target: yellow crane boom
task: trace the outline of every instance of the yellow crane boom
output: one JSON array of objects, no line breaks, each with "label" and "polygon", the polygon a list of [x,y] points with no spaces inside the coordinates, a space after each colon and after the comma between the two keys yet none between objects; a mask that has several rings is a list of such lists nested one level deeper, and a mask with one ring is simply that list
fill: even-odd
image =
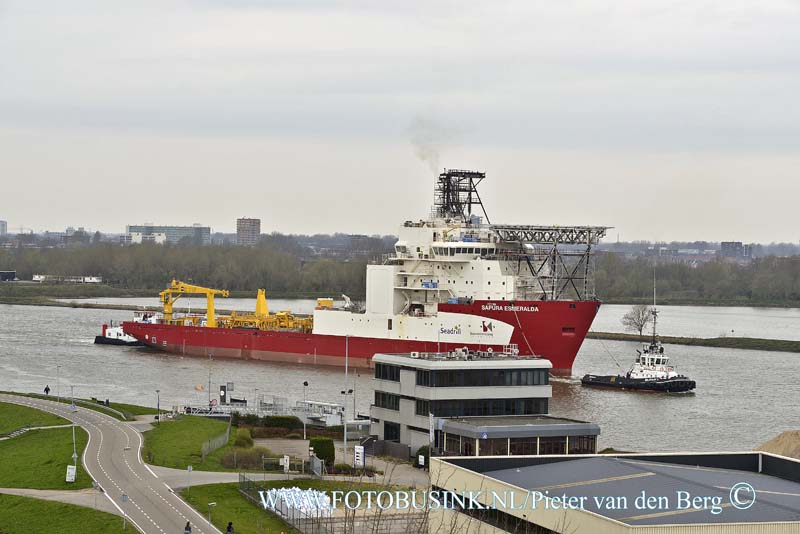
[{"label": "yellow crane boom", "polygon": [[208,327],[217,327],[215,312],[214,299],[216,295],[228,297],[230,293],[226,290],[213,289],[184,283],[173,279],[169,287],[159,294],[163,307],[164,321],[168,323],[172,321],[174,303],[185,294],[205,294],[207,301],[207,309],[206,311]]}]

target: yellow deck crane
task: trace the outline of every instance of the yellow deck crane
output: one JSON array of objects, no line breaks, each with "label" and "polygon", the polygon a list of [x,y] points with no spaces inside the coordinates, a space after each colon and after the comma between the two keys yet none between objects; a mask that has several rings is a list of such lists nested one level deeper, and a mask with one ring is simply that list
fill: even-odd
[{"label": "yellow deck crane", "polygon": [[[270,331],[289,331],[310,333],[313,329],[313,317],[306,317],[296,316],[288,311],[281,311],[271,314],[266,300],[266,289],[258,289],[255,313],[244,313],[233,311],[230,316],[226,316],[221,319],[223,326],[231,328],[253,328]],[[332,300],[329,305],[332,306]]]},{"label": "yellow deck crane", "polygon": [[207,318],[206,325],[213,328],[217,326],[215,312],[214,299],[216,295],[224,297],[228,297],[230,293],[226,290],[220,290],[191,285],[173,279],[169,287],[159,294],[163,307],[164,322],[171,323],[173,318],[173,305],[179,298],[185,294],[205,294],[207,301],[207,307],[206,314]]}]

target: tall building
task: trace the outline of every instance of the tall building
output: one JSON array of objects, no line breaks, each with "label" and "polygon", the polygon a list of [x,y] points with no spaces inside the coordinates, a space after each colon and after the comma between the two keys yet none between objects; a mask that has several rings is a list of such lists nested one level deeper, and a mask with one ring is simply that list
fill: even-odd
[{"label": "tall building", "polygon": [[0,220],[0,236],[3,236],[7,234],[7,222],[3,220]]},{"label": "tall building", "polygon": [[260,227],[261,223],[260,219],[248,218],[237,219],[237,245],[253,246],[259,241],[261,231]]},{"label": "tall building", "polygon": [[210,244],[211,231],[210,227],[197,224],[190,226],[158,226],[147,223],[143,225],[128,225],[125,232],[133,238],[134,234],[139,234],[137,237],[143,242],[151,241],[156,242],[161,241],[159,234],[163,234],[163,239],[169,244],[187,244],[206,245]]},{"label": "tall building", "polygon": [[720,254],[722,257],[735,258],[744,256],[744,246],[742,242],[735,241],[733,242],[721,242]]}]

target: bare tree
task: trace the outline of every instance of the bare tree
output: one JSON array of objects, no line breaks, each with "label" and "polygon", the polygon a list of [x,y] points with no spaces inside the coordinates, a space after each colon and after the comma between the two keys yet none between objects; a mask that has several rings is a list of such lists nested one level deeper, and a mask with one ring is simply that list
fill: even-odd
[{"label": "bare tree", "polygon": [[644,329],[653,319],[651,306],[642,304],[632,306],[630,311],[625,314],[621,319],[621,322],[627,331],[638,332],[641,337]]}]

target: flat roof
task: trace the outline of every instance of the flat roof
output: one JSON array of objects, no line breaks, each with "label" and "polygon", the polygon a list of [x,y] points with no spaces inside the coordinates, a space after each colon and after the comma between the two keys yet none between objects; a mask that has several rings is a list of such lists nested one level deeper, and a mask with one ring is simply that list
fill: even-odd
[{"label": "flat roof", "polygon": [[521,355],[517,352],[513,352],[493,351],[492,349],[482,350],[483,351],[461,350],[438,352],[427,352],[389,353],[380,353],[385,355],[403,357],[417,360],[440,361],[483,361],[506,360],[542,360],[543,358],[537,356]]},{"label": "flat roof", "polygon": [[[800,522],[800,462],[778,456],[757,452],[740,453],[653,455],[595,455],[571,458],[567,456],[517,459],[499,458],[486,458],[479,471],[488,477],[520,488],[528,492],[548,492],[548,496],[586,497],[582,509],[632,526],[785,522]],[[756,494],[755,502],[748,509],[739,509],[733,504],[732,488],[742,483],[751,485]],[[667,498],[666,507],[636,507],[636,501],[643,493],[647,496]],[[474,471],[481,459],[443,459],[442,460]],[[693,501],[679,501],[679,492],[685,492],[689,499],[701,498],[718,499],[718,509],[710,499],[701,503],[696,508],[686,504]],[[627,499],[627,506],[614,509],[601,505],[609,497]],[[745,503],[750,496],[745,489],[739,496]]]},{"label": "flat roof", "polygon": [[432,353],[420,352],[418,353],[376,353],[373,357],[373,361],[377,363],[387,363],[424,369],[458,368],[459,369],[521,369],[525,368],[548,369],[552,368],[552,363],[547,359],[531,356],[522,356],[503,353],[483,353],[485,356],[478,356],[473,353],[469,356],[455,353]]},{"label": "flat roof", "polygon": [[483,439],[492,438],[521,437],[540,437],[588,435],[600,435],[600,427],[596,424],[577,420],[541,415],[511,415],[507,416],[476,416],[442,419],[443,423],[442,428],[445,432]]}]

